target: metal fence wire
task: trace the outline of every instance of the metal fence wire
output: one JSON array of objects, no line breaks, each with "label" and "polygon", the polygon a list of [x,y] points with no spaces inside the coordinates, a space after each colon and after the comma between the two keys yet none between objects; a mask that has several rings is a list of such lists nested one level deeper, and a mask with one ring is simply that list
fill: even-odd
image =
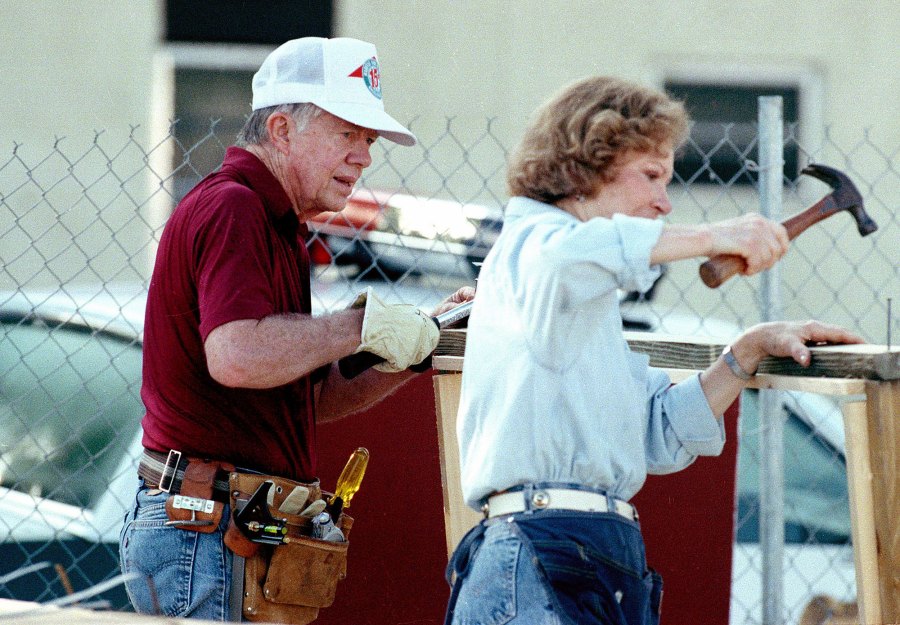
[{"label": "metal fence wire", "polygon": [[[133,484],[135,456],[140,446],[140,379],[143,302],[157,244],[166,218],[179,198],[219,162],[232,138],[218,132],[214,121],[203,139],[187,146],[176,122],[161,140],[146,139],[136,127],[126,133],[98,132],[86,142],[60,138],[47,149],[13,143],[0,156],[0,445],[0,596],[46,602],[116,577],[118,571],[118,534]],[[346,210],[314,220],[309,246],[314,262],[314,305],[319,313],[337,309],[370,284],[404,302],[427,307],[460,285],[474,283],[478,265],[500,229],[505,198],[504,167],[508,152],[498,120],[416,119],[410,125],[421,141],[415,150],[377,142],[373,160]],[[731,623],[763,623],[764,567],[777,567],[784,593],[774,620],[793,623],[815,595],[853,602],[855,587],[840,407],[833,397],[785,392],[777,416],[784,428],[783,551],[774,563],[760,548],[761,493],[772,486],[760,481],[762,420],[756,393],[746,392],[742,402]],[[849,215],[831,217],[797,239],[780,265],[778,279],[784,318],[817,318],[848,326],[872,342],[883,343],[898,323],[888,318],[889,301],[900,293],[899,222],[893,211],[900,189],[898,145],[885,145],[875,131],[837,137],[827,131],[816,145],[801,144],[795,127],[785,127],[781,146],[797,152],[801,167],[815,161],[847,172],[863,194],[867,211],[880,225],[878,232],[861,239]],[[650,294],[621,294],[627,328],[684,335],[701,334],[727,339],[764,318],[765,297],[760,277],[735,278],[713,291],[700,283],[695,262],[670,265]],[[684,149],[699,166],[688,172],[680,165],[670,190],[676,224],[713,221],[759,210],[758,132],[749,141],[724,124],[716,141],[692,139]],[[792,171],[781,172],[785,217],[799,211],[830,191],[823,183]],[[115,609],[128,608],[121,586],[100,595]],[[737,163],[736,174],[724,179],[713,164],[725,158]]]}]

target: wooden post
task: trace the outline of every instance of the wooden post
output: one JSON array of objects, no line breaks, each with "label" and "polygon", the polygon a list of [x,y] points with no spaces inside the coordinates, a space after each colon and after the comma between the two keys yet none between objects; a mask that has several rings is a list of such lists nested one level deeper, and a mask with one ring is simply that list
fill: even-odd
[{"label": "wooden post", "polygon": [[867,402],[850,402],[842,406],[845,435],[845,450],[850,508],[851,526],[857,587],[857,603],[861,622],[871,624],[880,622],[881,606],[878,584],[878,565],[875,520],[869,434],[867,423]]},{"label": "wooden post", "polygon": [[867,382],[867,415],[869,452],[872,477],[872,495],[875,503],[874,514],[874,525],[877,544],[877,564],[880,594],[881,620],[865,622],[900,623],[900,379],[887,382]]},{"label": "wooden post", "polygon": [[452,553],[455,547],[468,530],[481,520],[482,515],[465,505],[461,491],[460,466],[456,430],[456,417],[459,405],[459,396],[462,374],[457,372],[437,374],[433,378],[435,387],[439,449],[448,558]]}]

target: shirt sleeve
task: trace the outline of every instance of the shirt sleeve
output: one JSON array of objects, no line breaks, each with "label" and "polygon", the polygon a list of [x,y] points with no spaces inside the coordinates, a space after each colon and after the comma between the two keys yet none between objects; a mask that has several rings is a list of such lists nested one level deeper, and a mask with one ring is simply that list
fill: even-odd
[{"label": "shirt sleeve", "polygon": [[556,223],[541,232],[542,228],[529,237],[522,250],[522,257],[529,259],[533,265],[529,272],[539,280],[542,275],[548,279],[546,297],[548,302],[563,302],[567,305],[576,307],[616,289],[642,292],[648,290],[660,274],[659,266],[650,266],[650,254],[661,234],[663,225],[661,221],[618,215],[608,218],[596,218],[583,222],[571,219]]},{"label": "shirt sleeve", "polygon": [[245,319],[261,319],[274,312],[274,287],[272,281],[273,272],[265,210],[257,196],[250,190],[237,184],[228,189],[222,189],[210,194],[204,205],[205,219],[199,220],[194,240],[193,263],[196,279],[200,312],[200,332],[204,341],[213,329],[228,322]]},{"label": "shirt sleeve", "polygon": [[713,414],[699,381],[699,373],[676,385],[672,385],[668,375],[660,369],[648,368],[647,379],[649,418],[646,439],[647,468],[649,474],[664,474],[678,471],[688,466],[699,456],[715,456],[721,454],[725,441],[724,421]]}]

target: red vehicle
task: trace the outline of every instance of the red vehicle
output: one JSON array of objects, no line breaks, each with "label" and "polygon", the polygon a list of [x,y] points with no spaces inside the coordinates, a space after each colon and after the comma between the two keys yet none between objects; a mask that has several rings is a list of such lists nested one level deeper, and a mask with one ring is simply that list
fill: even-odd
[{"label": "red vehicle", "polygon": [[477,274],[476,264],[482,261],[498,235],[502,224],[501,208],[367,189],[356,189],[341,212],[320,214],[309,222],[313,237],[311,243],[313,262],[319,264],[357,264],[363,272],[375,270],[390,276],[409,274],[432,273],[470,277]]}]

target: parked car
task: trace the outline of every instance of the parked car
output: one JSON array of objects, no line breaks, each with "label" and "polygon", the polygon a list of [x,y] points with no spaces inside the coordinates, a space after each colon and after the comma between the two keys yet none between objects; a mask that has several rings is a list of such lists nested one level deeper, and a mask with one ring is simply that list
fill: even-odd
[{"label": "parked car", "polygon": [[[144,410],[139,397],[141,370],[141,337],[144,297],[137,287],[111,294],[74,295],[61,290],[53,294],[8,294],[0,297],[0,446],[0,574],[43,561],[63,565],[75,590],[81,590],[118,574],[117,536],[134,482],[134,465],[140,445],[140,420]],[[52,567],[15,579],[0,589],[0,596],[33,601],[46,601],[65,594],[65,586]],[[124,589],[120,586],[100,596],[117,609],[128,605]]]},{"label": "parked car", "polygon": [[355,189],[343,211],[333,213],[323,213],[313,218],[309,223],[313,235],[312,258],[319,264],[353,264],[373,276],[396,277],[400,275],[426,273],[472,277],[478,273],[474,264],[481,262],[498,236],[502,223],[501,208],[369,189]]},{"label": "parked car", "polygon": [[[0,576],[26,564],[48,561],[62,564],[78,591],[118,574],[117,535],[134,486],[134,467],[141,448],[139,422],[144,410],[139,397],[143,316],[145,293],[142,285],[118,285],[99,288],[60,290],[54,293],[0,293],[0,529]],[[842,418],[833,400],[807,393],[784,392],[787,419],[785,427],[785,605],[795,617],[813,594],[824,593],[843,600],[854,598],[854,571],[850,535]],[[733,569],[731,623],[760,622],[761,564],[757,527],[759,501],[758,454],[753,433],[760,431],[754,391],[743,396],[742,429],[744,436],[737,476],[737,531]],[[317,280],[312,287],[315,312],[339,309],[370,284],[388,301],[404,301],[429,309],[447,293],[413,284],[375,283]],[[0,597],[46,601],[65,593],[52,568],[0,585]],[[623,292],[627,330],[657,331],[661,326],[644,303]],[[672,334],[698,333],[696,314],[666,314],[665,332]],[[736,335],[732,324],[705,319],[701,327],[718,338]],[[129,606],[120,586],[101,595],[116,609]]]},{"label": "parked car", "polygon": [[[784,412],[784,525],[783,596],[786,622],[798,622],[805,607],[813,596],[823,594],[845,602],[856,601],[855,567],[852,547],[842,412],[834,400],[826,396],[810,393],[787,391],[782,394]],[[758,391],[748,390],[743,393],[741,403],[741,422],[742,442],[738,457],[736,537],[732,568],[731,623],[760,623],[762,615],[762,556],[759,539],[760,490],[759,479],[760,464]]]}]

